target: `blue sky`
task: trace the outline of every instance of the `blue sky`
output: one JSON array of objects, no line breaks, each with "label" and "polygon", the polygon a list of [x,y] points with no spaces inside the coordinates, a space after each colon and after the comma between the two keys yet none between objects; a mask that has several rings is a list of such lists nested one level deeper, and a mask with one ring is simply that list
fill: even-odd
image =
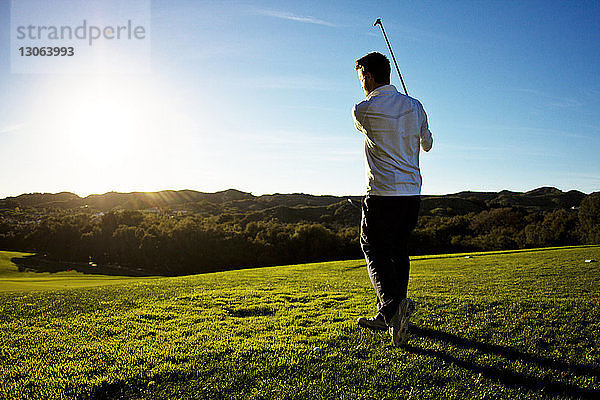
[{"label": "blue sky", "polygon": [[[151,72],[134,73],[24,74],[11,72],[10,27],[10,5],[4,0],[0,5],[0,198],[31,192],[71,191],[80,194],[177,189],[212,191],[234,188],[254,193],[363,194],[365,185],[362,136],[353,128],[350,109],[365,97],[354,70],[355,60],[371,50],[389,54],[379,29],[371,25],[381,17],[411,96],[420,99],[428,114],[435,142],[432,151],[421,155],[424,194],[446,194],[465,190],[488,191],[510,190],[525,191],[545,185],[588,192],[600,191],[600,26],[600,2],[527,1],[471,2],[259,1],[151,1]],[[400,88],[396,74],[391,82]]]}]

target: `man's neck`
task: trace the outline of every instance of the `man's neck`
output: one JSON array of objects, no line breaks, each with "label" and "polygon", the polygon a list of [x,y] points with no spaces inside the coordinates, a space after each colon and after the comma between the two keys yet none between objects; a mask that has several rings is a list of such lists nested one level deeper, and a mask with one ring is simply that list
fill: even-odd
[{"label": "man's neck", "polygon": [[373,92],[380,87],[389,85],[389,83],[375,83],[373,88],[367,93],[367,97],[368,96]]}]

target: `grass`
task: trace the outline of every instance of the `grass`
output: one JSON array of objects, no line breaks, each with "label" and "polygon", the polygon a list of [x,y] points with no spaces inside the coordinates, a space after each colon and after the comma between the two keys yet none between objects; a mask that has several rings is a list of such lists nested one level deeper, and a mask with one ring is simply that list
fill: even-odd
[{"label": "grass", "polygon": [[[471,257],[423,258],[413,260],[409,293],[419,306],[413,318],[415,336],[407,347],[394,348],[388,335],[361,330],[355,324],[356,316],[373,314],[374,295],[362,260],[252,269],[174,278],[133,278],[95,281],[102,286],[52,290],[0,291],[0,399],[120,398],[125,399],[533,399],[600,398],[600,263],[584,263],[585,259],[600,259],[600,246],[499,254],[479,253]],[[6,284],[7,266],[8,253],[0,253],[0,287]],[[93,278],[77,275],[74,280]]]}]

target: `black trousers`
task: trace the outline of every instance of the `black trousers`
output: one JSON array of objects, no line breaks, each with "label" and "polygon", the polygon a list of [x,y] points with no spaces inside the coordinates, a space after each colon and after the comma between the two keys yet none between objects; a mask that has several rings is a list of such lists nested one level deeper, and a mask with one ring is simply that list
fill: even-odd
[{"label": "black trousers", "polygon": [[408,242],[410,234],[415,227],[417,222],[420,203],[420,196],[373,196],[367,195],[362,204],[362,216],[360,241],[362,250],[365,256],[369,275],[377,296],[377,308],[387,323],[397,311],[400,301],[407,296],[407,291],[410,267],[408,249]]}]

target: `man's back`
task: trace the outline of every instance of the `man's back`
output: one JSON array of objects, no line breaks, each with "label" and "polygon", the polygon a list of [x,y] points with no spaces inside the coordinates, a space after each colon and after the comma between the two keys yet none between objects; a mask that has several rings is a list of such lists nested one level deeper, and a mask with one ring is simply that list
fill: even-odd
[{"label": "man's back", "polygon": [[358,130],[365,134],[365,150],[367,162],[368,193],[372,195],[390,196],[407,195],[419,195],[421,188],[421,178],[419,166],[419,147],[428,152],[431,148],[433,139],[427,123],[427,117],[419,101],[399,93],[393,85],[385,85],[376,88],[368,95],[367,99],[354,106],[353,111],[354,121]]}]

